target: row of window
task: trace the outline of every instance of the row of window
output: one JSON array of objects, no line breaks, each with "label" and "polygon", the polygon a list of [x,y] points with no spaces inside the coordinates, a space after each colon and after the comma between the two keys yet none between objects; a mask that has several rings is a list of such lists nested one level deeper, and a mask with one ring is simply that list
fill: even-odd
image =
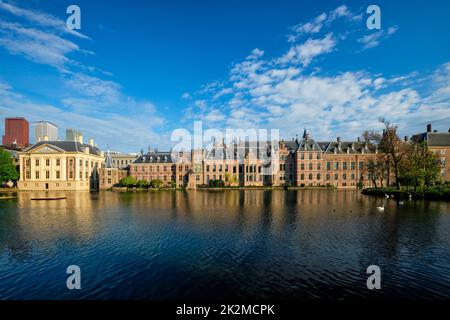
[{"label": "row of window", "polygon": [[122,160],[116,159],[118,160],[113,159],[113,161],[112,159],[113,165],[126,165],[131,164],[134,160],[135,159],[131,160],[121,159]]},{"label": "row of window", "polygon": [[[87,171],[83,173],[83,171],[79,171],[79,179],[83,179],[83,176],[84,176],[85,180],[89,178],[89,174]],[[61,172],[58,170],[56,170],[55,173],[55,179],[61,179]],[[25,176],[27,180],[31,179],[31,171],[26,171],[26,172]],[[34,178],[36,179],[40,179],[40,171],[35,171]],[[50,179],[50,171],[45,171],[45,179]],[[73,179],[74,177],[74,173],[73,171],[69,171],[69,179]]]},{"label": "row of window", "polygon": [[[321,154],[319,153],[314,153],[310,152],[306,154],[308,154],[308,157],[307,157],[309,160],[318,159],[318,160],[321,159]],[[300,156],[300,157],[303,161],[305,158],[305,153],[301,153]]]},{"label": "row of window", "polygon": [[[350,177],[350,180],[355,180],[355,174],[353,173],[349,175],[348,175],[345,173],[343,173],[342,176],[342,180],[347,180],[348,177]],[[312,174],[307,174],[308,180],[312,180],[314,179],[314,175]],[[326,174],[325,176],[325,180],[331,180],[331,176],[330,174]],[[339,174],[337,173],[335,174],[334,175],[334,180],[339,180]],[[319,180],[321,179],[321,174],[319,173],[317,174],[316,175],[316,179]],[[301,174],[300,176],[300,180],[305,180],[305,174]],[[359,174],[359,178],[361,181],[364,177],[364,175],[363,174]],[[366,178],[368,180],[370,179],[370,175],[367,175]]]},{"label": "row of window", "polygon": [[[206,165],[206,172],[217,172],[215,171],[222,172],[229,172],[231,165],[224,165],[220,164],[218,165],[214,164],[212,165]],[[233,173],[237,173],[237,166],[235,165],[232,166],[232,171]]]},{"label": "row of window", "polygon": [[138,175],[134,177],[138,180],[144,180],[149,181],[158,179],[161,180],[165,181],[169,181],[168,176],[166,175],[152,176],[154,175]]},{"label": "row of window", "polygon": [[[159,166],[141,166],[141,167],[140,171],[139,168],[138,166],[134,166],[134,171],[136,172],[141,171],[139,172],[152,172],[167,171],[171,171],[173,167],[169,166],[161,166],[157,165]],[[148,170],[146,169],[149,168]]]},{"label": "row of window", "polygon": [[[332,166],[333,166],[333,170],[340,170],[342,167],[342,170],[355,170],[356,166],[356,162],[343,162],[341,163],[337,161],[333,162],[326,162],[326,170],[330,171]],[[358,168],[359,170],[363,170],[364,166],[364,162],[359,162],[358,164]],[[309,163],[307,167],[309,171],[310,170],[313,170],[314,166],[314,164],[313,163]],[[300,170],[305,170],[305,164],[301,162],[300,166]],[[316,165],[316,169],[321,171],[321,163],[317,163]],[[281,170],[281,165],[280,168]]]},{"label": "row of window", "polygon": [[[82,167],[83,167],[84,164],[87,167],[89,167],[89,161],[84,161],[80,159],[79,162],[79,166]],[[31,165],[31,159],[26,159],[25,163],[27,167],[30,167]],[[51,159],[45,159],[45,166],[50,166],[51,164]],[[35,159],[35,166],[40,166],[40,159]],[[61,166],[61,159],[56,159],[56,166]],[[73,166],[74,162],[74,159],[69,159],[69,166]],[[92,168],[93,166],[94,168],[94,162],[92,161],[90,163]]]}]

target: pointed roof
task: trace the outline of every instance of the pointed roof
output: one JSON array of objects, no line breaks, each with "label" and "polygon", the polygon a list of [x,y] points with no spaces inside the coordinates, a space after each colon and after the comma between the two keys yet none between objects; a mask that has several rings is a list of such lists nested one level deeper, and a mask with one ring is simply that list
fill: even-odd
[{"label": "pointed roof", "polygon": [[308,129],[304,128],[303,136],[302,137],[303,139],[307,139],[308,135],[307,130]]},{"label": "pointed roof", "polygon": [[113,162],[112,157],[109,149],[106,154],[105,161],[105,167],[108,168],[113,168]]}]

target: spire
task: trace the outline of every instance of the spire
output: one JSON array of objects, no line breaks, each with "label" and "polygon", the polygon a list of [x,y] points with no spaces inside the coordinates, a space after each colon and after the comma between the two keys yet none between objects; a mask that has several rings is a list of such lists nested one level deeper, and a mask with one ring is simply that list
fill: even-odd
[{"label": "spire", "polygon": [[105,165],[106,168],[113,168],[113,163],[112,159],[109,148],[106,154]]},{"label": "spire", "polygon": [[303,137],[301,138],[306,139],[307,137],[307,132],[306,128],[304,128]]},{"label": "spire", "polygon": [[310,138],[310,137],[309,133],[308,133],[306,128],[305,128],[303,133],[303,137],[302,138],[306,140],[309,140]]}]

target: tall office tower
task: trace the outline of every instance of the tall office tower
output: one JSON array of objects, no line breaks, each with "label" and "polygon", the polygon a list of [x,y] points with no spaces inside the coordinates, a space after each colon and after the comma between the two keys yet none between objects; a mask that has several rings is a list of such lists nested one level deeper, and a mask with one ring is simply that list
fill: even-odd
[{"label": "tall office tower", "polygon": [[29,125],[28,121],[24,118],[5,118],[5,134],[2,138],[2,144],[6,146],[10,146],[25,147],[29,145]]},{"label": "tall office tower", "polygon": [[80,141],[81,138],[82,140],[82,133],[80,131],[73,129],[69,129],[71,128],[67,129],[66,130],[66,141]]},{"label": "tall office tower", "polygon": [[35,124],[35,136],[36,142],[45,140],[48,141],[57,141],[58,139],[58,127],[54,124],[50,122],[46,121],[37,121]]}]

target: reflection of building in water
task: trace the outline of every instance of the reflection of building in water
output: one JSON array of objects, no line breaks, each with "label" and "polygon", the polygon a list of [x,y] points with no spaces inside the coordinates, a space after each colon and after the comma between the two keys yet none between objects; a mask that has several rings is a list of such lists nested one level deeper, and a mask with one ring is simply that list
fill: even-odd
[{"label": "reflection of building in water", "polygon": [[85,144],[75,141],[41,141],[28,148],[19,154],[20,160],[20,179],[18,183],[19,189],[24,190],[98,190],[99,184],[98,170],[102,166],[104,159],[102,152],[96,147],[91,139],[91,144]]}]

